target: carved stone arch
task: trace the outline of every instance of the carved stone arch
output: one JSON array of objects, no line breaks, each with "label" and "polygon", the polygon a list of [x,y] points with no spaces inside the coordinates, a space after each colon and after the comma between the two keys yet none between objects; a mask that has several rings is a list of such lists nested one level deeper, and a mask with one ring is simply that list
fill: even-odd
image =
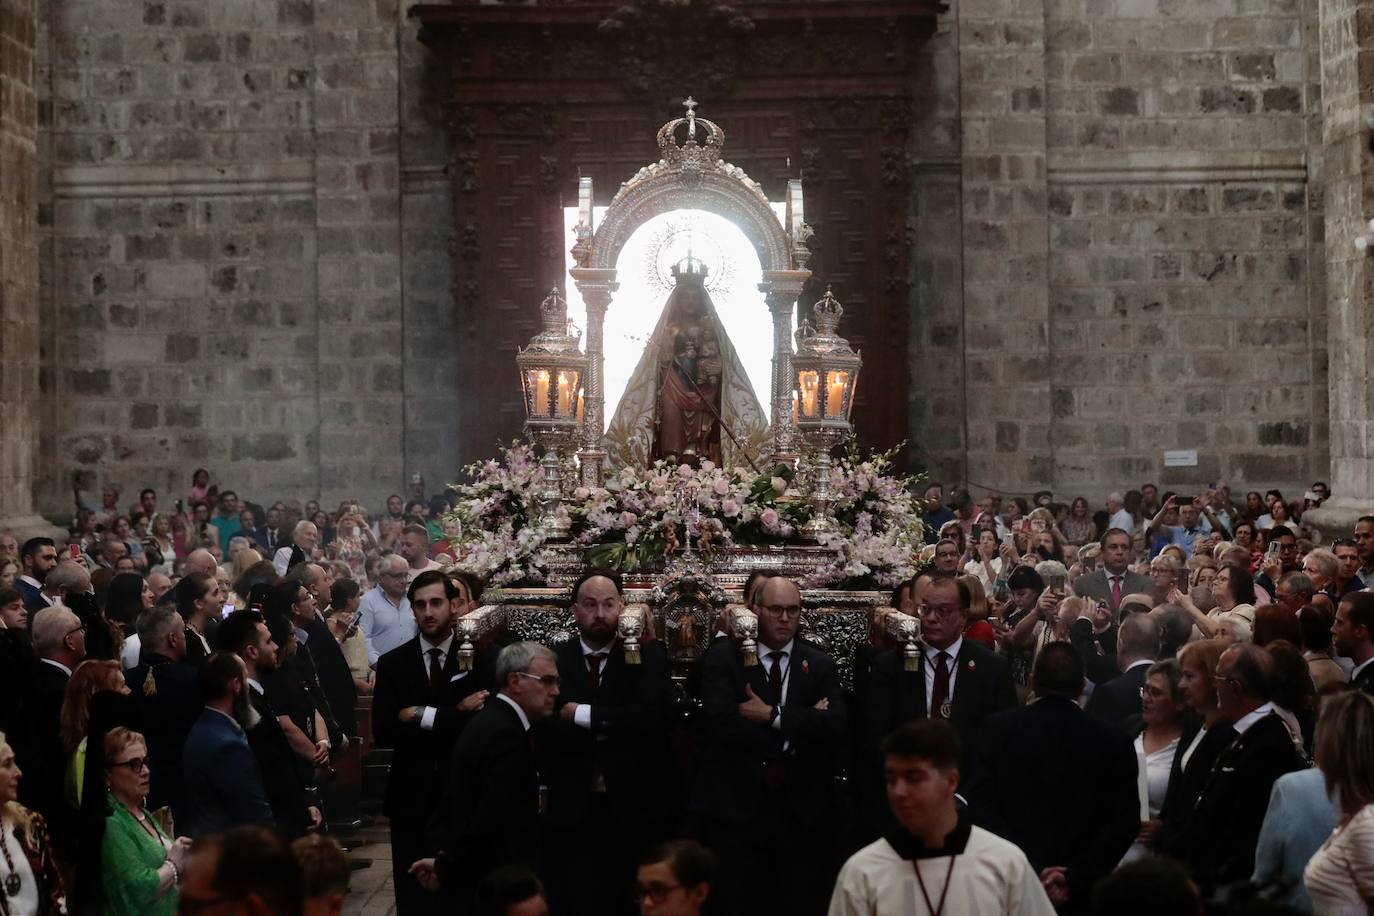
[{"label": "carved stone arch", "polygon": [[665,171],[628,183],[611,203],[592,239],[588,266],[595,268],[614,268],[621,250],[636,230],[654,217],[680,209],[695,209],[714,213],[737,225],[752,244],[764,270],[788,270],[794,267],[792,245],[782,223],[759,188],[739,169],[727,166],[738,176],[712,172],[701,176],[700,184],[694,187],[684,186],[683,173]]}]

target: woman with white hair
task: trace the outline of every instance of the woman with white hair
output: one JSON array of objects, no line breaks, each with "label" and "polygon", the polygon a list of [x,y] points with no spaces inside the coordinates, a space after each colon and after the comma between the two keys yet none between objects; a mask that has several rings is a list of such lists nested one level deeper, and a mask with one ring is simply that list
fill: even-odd
[{"label": "woman with white hair", "polygon": [[17,803],[18,786],[22,773],[4,733],[0,731],[0,884],[3,888],[0,910],[12,916],[46,916],[66,913],[66,894],[49,839],[46,824],[41,816]]}]

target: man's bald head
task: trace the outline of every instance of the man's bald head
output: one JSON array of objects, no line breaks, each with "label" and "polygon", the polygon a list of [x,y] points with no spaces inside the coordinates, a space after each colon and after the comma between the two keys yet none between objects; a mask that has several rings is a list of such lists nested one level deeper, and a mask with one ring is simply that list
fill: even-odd
[{"label": "man's bald head", "polygon": [[201,548],[193,551],[185,560],[184,569],[187,574],[197,572],[214,577],[218,568],[218,563],[212,553],[208,549]]},{"label": "man's bald head", "polygon": [[61,596],[70,593],[80,593],[88,591],[91,585],[90,573],[80,564],[69,560],[59,562],[44,580],[44,591],[51,596]]}]

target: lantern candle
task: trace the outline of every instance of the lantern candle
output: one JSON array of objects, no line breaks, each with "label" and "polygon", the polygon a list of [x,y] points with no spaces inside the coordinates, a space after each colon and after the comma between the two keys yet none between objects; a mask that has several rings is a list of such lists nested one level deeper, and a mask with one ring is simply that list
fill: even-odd
[{"label": "lantern candle", "polygon": [[575,390],[567,372],[559,372],[557,394],[558,398],[557,413],[558,417],[570,417],[573,413],[573,401]]},{"label": "lantern candle", "polygon": [[536,375],[534,415],[542,417],[547,415],[549,406],[549,373],[545,370],[539,370]]},{"label": "lantern candle", "polygon": [[830,418],[843,416],[843,402],[844,392],[847,385],[849,372],[831,372],[828,377],[826,415]]},{"label": "lantern candle", "polygon": [[580,423],[583,419],[584,395],[584,389],[579,389],[577,393],[576,410],[576,420]]},{"label": "lantern candle", "polygon": [[793,394],[792,413],[793,423],[795,427],[798,418],[799,410],[799,398],[797,390],[794,389]]},{"label": "lantern candle", "polygon": [[804,372],[799,374],[799,378],[801,389],[801,416],[812,419],[817,418],[818,378],[816,372]]}]

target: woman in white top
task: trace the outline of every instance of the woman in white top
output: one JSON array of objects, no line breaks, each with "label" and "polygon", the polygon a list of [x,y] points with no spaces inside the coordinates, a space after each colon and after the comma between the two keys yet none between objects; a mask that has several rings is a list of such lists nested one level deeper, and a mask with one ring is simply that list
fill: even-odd
[{"label": "woman in white top", "polygon": [[985,529],[975,529],[977,538],[973,546],[975,553],[975,559],[969,561],[964,568],[964,572],[979,579],[988,593],[992,592],[996,579],[1003,578],[1004,562],[999,555],[1000,543],[996,531]]},{"label": "woman in white top", "polygon": [[21,806],[15,801],[21,773],[4,733],[0,731],[0,896],[0,911],[15,916],[44,916],[67,913],[63,884],[49,840],[46,826],[41,816]]},{"label": "woman in white top", "polygon": [[1374,697],[1359,690],[1329,697],[1323,705],[1314,740],[1316,761],[1324,775],[1327,789],[1341,809],[1341,820],[1333,833],[1310,860],[1303,876],[1316,916],[1367,916],[1374,904]]},{"label": "woman in white top", "polygon": [[1182,718],[1184,712],[1180,665],[1173,659],[1167,659],[1150,666],[1141,694],[1143,729],[1133,740],[1138,764],[1138,787],[1142,825],[1137,838],[1122,860],[1123,864],[1142,857],[1153,851],[1160,834],[1161,822],[1159,817],[1168,788],[1183,729]]}]

